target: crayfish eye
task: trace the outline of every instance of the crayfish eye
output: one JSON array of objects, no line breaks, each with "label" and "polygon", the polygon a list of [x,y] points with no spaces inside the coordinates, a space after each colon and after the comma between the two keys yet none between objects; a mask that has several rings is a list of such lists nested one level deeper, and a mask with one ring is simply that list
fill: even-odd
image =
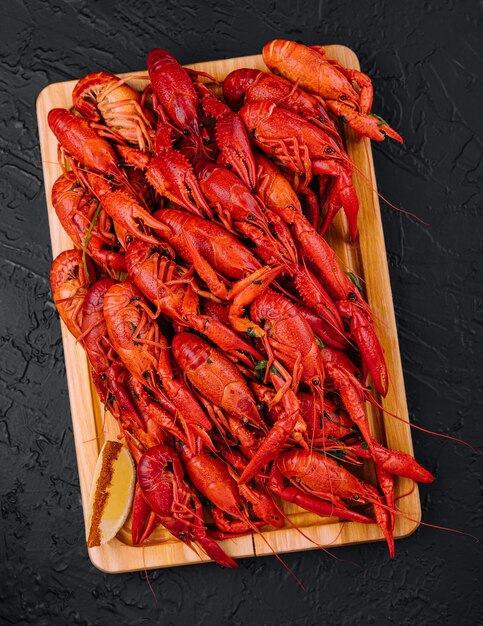
[{"label": "crayfish eye", "polygon": [[186,534],[183,532],[182,532],[178,535],[179,539],[181,539],[183,542],[186,538]]},{"label": "crayfish eye", "polygon": [[351,291],[348,295],[348,300],[353,301],[354,301],[358,298],[357,297],[355,293]]},{"label": "crayfish eye", "polygon": [[325,148],[325,152],[326,154],[330,154],[334,153],[334,149],[331,147],[329,146]]},{"label": "crayfish eye", "polygon": [[129,244],[133,241],[133,237],[131,235],[127,235],[126,239],[126,243]]},{"label": "crayfish eye", "polygon": [[104,374],[101,374],[100,379],[104,381],[105,379],[106,381],[106,374],[102,373]]},{"label": "crayfish eye", "polygon": [[345,101],[347,98],[347,96],[343,95],[341,95],[339,99],[342,101]]},{"label": "crayfish eye", "polygon": [[320,380],[317,378],[316,378],[312,380],[312,384],[315,386],[319,386],[320,384]]},{"label": "crayfish eye", "polygon": [[359,501],[360,496],[358,494],[354,494],[353,499],[357,501],[358,499]]}]

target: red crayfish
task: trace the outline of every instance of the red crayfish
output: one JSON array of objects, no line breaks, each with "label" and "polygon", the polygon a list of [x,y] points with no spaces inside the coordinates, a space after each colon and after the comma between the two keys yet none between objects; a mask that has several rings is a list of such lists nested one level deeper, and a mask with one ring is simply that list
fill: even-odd
[{"label": "red crayfish", "polygon": [[[324,235],[338,209],[344,208],[353,240],[357,234],[358,199],[352,180],[353,168],[337,126],[340,119],[359,133],[381,142],[385,135],[402,142],[400,136],[372,112],[372,85],[369,77],[329,59],[324,49],[276,39],[265,46],[262,56],[271,73],[245,68],[230,73],[223,82],[224,102],[215,95],[213,78],[184,68],[166,50],[152,49],[147,60],[149,82],[143,93],[107,71],[90,74],[79,81],[73,91],[74,114],[65,109],[52,109],[47,120],[58,141],[63,173],[53,186],[52,199],[58,218],[77,249],[63,251],[53,262],[50,277],[54,302],[66,327],[86,350],[95,386],[137,463],[137,481],[132,516],[132,544],[141,545],[161,524],[176,538],[228,568],[237,564],[216,541],[285,525],[280,499],[318,515],[378,526],[394,556],[395,475],[430,483],[434,478],[407,453],[388,449],[376,440],[364,407],[367,399],[377,405],[366,384],[369,376],[379,396],[387,395],[390,380],[382,346],[376,334],[373,315],[356,278],[344,269]],[[363,461],[373,464],[376,485],[355,476],[350,469]]]}]

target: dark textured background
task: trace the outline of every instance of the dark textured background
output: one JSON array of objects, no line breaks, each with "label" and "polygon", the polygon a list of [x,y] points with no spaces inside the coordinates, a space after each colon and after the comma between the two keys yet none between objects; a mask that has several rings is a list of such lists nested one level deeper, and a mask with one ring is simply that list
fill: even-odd
[{"label": "dark textured background", "polygon": [[[2,624],[165,624],[412,624],[482,624],[481,547],[467,537],[422,527],[411,537],[397,543],[397,558],[390,562],[383,543],[335,549],[336,556],[358,563],[361,569],[314,551],[284,557],[307,587],[303,593],[273,557],[242,560],[238,571],[224,571],[214,564],[149,572],[156,600],[141,573],[114,576],[101,574],[89,562],[86,550],[59,324],[50,296],[48,277],[51,255],[34,107],[37,94],[45,85],[102,69],[118,72],[144,68],[146,54],[154,45],[169,49],[182,63],[257,53],[270,38],[287,37],[310,43],[341,43],[353,48],[376,85],[375,111],[391,122],[407,140],[402,147],[389,142],[374,146],[377,178],[381,192],[406,209],[416,212],[431,225],[424,226],[383,206],[383,217],[410,412],[414,422],[482,445],[483,265],[482,151],[481,14],[477,2],[435,1],[273,1],[262,6],[254,0],[197,3],[191,0],[152,3],[141,0],[102,1],[12,0],[0,6],[0,170],[0,443],[1,465],[0,620]],[[415,456],[438,476],[435,484],[421,489],[424,520],[481,535],[482,489],[480,459],[461,446],[414,431]]]}]

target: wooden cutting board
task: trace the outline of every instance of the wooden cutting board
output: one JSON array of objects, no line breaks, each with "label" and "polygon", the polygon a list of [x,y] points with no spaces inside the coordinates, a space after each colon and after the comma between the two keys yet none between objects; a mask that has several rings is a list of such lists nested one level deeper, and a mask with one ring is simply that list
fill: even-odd
[{"label": "wooden cutting board", "polygon": [[[386,398],[375,397],[386,411],[407,420],[408,415],[391,290],[370,141],[366,139],[359,140],[348,128],[345,137],[347,150],[356,167],[354,182],[360,202],[359,226],[361,235],[356,243],[349,242],[345,217],[341,214],[337,216],[326,237],[348,270],[362,278],[366,297],[374,314],[376,331],[384,349],[390,376],[390,387]],[[115,439],[119,433],[116,422],[103,408],[91,381],[87,356],[61,322],[69,393],[82,500],[85,516],[96,461],[104,439]],[[271,554],[272,549],[279,553],[366,542],[384,539],[377,526],[341,521],[336,518],[322,518],[284,502],[283,507],[290,522],[302,529],[303,534],[287,524],[287,528],[221,542],[223,549],[234,558]],[[91,561],[100,570],[112,573],[184,565],[209,560],[205,555],[196,553],[162,529],[157,531],[143,548],[130,545],[130,527],[129,520],[116,538],[106,545],[88,550]],[[57,162],[57,143],[47,124],[47,113],[54,107],[71,108],[72,92],[76,80],[48,85],[38,96],[37,112],[53,257],[73,245],[59,223],[51,202],[51,189],[61,170]],[[373,434],[386,446],[412,454],[413,450],[409,426],[367,404],[367,411]],[[397,515],[394,532],[396,539],[408,536],[418,527],[421,513],[418,487],[411,492],[413,481],[397,478],[395,486],[396,497],[411,493],[397,502],[404,517]],[[257,55],[195,64],[187,66],[208,73],[220,81],[232,70],[244,67],[267,70],[261,56]],[[326,46],[328,55],[350,68],[360,69],[357,57],[350,49],[342,46]],[[146,72],[133,72],[130,82],[136,89],[146,86]],[[364,477],[368,480],[375,478],[368,464],[364,469]]]}]

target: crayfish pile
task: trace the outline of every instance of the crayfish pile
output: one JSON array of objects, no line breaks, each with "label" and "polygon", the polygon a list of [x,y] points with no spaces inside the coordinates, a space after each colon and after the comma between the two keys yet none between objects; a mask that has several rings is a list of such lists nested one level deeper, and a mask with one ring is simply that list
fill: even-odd
[{"label": "crayfish pile", "polygon": [[[373,438],[365,413],[369,375],[378,394],[386,395],[389,382],[383,351],[374,330],[373,317],[355,278],[345,271],[323,236],[338,209],[344,209],[352,238],[357,236],[358,200],[352,182],[353,167],[338,130],[342,123],[375,140],[401,137],[373,113],[371,79],[328,58],[323,49],[275,39],[264,47],[263,58],[271,73],[250,69],[235,70],[221,84],[204,74],[183,68],[166,50],[154,49],[147,58],[149,85],[141,92],[119,77],[101,71],[82,78],[73,89],[73,110],[52,109],[47,120],[59,143],[59,159],[64,170],[52,188],[52,199],[58,218],[76,246],[55,258],[51,272],[52,295],[61,319],[87,353],[98,394],[116,421],[137,463],[137,482],[132,513],[132,543],[141,545],[159,523],[188,545],[196,542],[213,559],[226,567],[237,567],[216,541],[255,532],[262,526],[282,527],[285,521],[279,498],[319,515],[379,525],[393,556],[394,475],[429,483],[434,477],[406,453],[387,449]],[[368,458],[375,464],[378,486],[368,484],[350,470]]]}]

